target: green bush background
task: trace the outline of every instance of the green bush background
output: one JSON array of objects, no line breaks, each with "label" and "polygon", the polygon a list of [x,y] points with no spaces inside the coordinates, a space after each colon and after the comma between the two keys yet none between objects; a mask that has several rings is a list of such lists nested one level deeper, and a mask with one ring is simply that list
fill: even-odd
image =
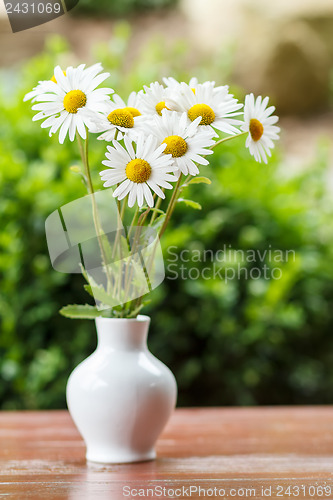
[{"label": "green bush background", "polygon": [[[316,162],[292,174],[281,157],[275,156],[268,166],[255,163],[244,148],[244,139],[238,139],[225,144],[215,153],[210,166],[202,169],[202,173],[212,179],[212,185],[193,186],[189,195],[203,205],[202,212],[179,206],[163,243],[166,257],[168,247],[218,250],[229,244],[236,249],[258,249],[262,252],[269,247],[296,251],[296,260],[282,264],[283,278],[279,280],[234,280],[226,284],[223,280],[167,280],[152,294],[153,301],[145,312],[152,317],[149,345],[152,352],[174,371],[179,385],[179,405],[225,405],[333,403],[333,279],[333,224],[331,194],[327,188],[327,146],[324,140],[319,148]],[[24,95],[38,80],[51,78],[54,65],[71,59],[65,41],[54,37],[48,43],[45,52],[16,71],[3,71],[0,76],[0,191],[0,274],[1,284],[0,307],[0,406],[4,409],[65,407],[65,382],[73,368],[93,350],[96,344],[94,324],[88,321],[70,321],[60,316],[57,311],[66,303],[86,302],[87,296],[82,290],[83,279],[79,276],[60,274],[52,269],[49,262],[44,231],[45,218],[58,207],[85,194],[80,178],[68,169],[79,161],[76,146],[67,142],[62,146],[31,120],[30,104],[21,102]],[[105,68],[111,71],[110,85],[124,97],[132,90],[168,74],[187,80],[189,76],[184,69],[189,54],[185,43],[176,43],[165,52],[162,40],[155,40],[144,49],[139,60],[128,71],[123,64],[130,35],[128,25],[120,23],[116,29],[112,43],[95,47],[94,58],[103,62]],[[191,73],[223,83],[228,76],[228,57],[220,57],[214,65],[200,60]],[[95,140],[92,149],[93,174],[97,186],[105,145]],[[192,263],[187,266],[206,267],[205,263]],[[257,268],[258,263],[246,264]]]},{"label": "green bush background", "polygon": [[79,13],[97,15],[95,16],[102,15],[103,16],[108,15],[121,16],[131,14],[135,14],[136,12],[162,8],[170,7],[176,4],[178,0],[105,0],[80,0],[78,6],[75,10],[75,16]]}]

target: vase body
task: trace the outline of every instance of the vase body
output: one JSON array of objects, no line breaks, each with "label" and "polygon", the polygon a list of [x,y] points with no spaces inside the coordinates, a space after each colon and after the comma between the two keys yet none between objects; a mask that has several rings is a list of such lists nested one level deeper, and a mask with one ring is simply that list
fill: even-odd
[{"label": "vase body", "polygon": [[156,455],[154,447],[157,439],[168,420],[176,404],[177,388],[175,379],[171,371],[161,362],[150,353],[147,347],[147,336],[150,319],[146,316],[139,316],[135,319],[119,319],[97,318],[96,323],[98,342],[95,352],[74,369],[67,382],[67,403],[69,411],[86,444],[87,450],[86,457],[88,461],[103,463],[123,463],[154,459]]}]

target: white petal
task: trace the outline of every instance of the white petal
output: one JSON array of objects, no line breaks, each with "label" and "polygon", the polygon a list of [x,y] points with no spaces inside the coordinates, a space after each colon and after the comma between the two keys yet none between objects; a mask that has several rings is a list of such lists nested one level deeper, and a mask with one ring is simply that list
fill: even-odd
[{"label": "white petal", "polygon": [[122,194],[124,192],[128,192],[128,187],[129,189],[131,185],[131,181],[128,179],[126,179],[121,185],[117,187],[113,194],[114,196],[115,197]]},{"label": "white petal", "polygon": [[165,197],[164,193],[163,192],[156,183],[149,179],[147,182],[148,185],[160,198],[164,199]]},{"label": "white petal", "polygon": [[[130,193],[129,191],[128,205],[130,208],[133,207],[137,198],[137,191],[138,185],[134,183],[133,182],[133,186],[131,188]],[[143,198],[142,200],[142,204],[138,203],[139,206],[142,206],[143,202]]]},{"label": "white petal", "polygon": [[142,206],[144,201],[143,184],[141,183],[137,185],[137,196],[138,204],[140,207]]},{"label": "white petal", "polygon": [[135,154],[132,142],[129,138],[125,136],[124,138],[124,142],[128,153],[131,159],[133,159],[135,158]]},{"label": "white petal", "polygon": [[71,117],[69,113],[68,114],[61,126],[59,133],[59,141],[62,145],[67,134],[71,121]]},{"label": "white petal", "polygon": [[153,207],[154,205],[154,200],[150,190],[147,184],[145,183],[142,184],[145,200],[146,198],[147,203],[149,207]]},{"label": "white petal", "polygon": [[60,67],[61,66],[56,66],[54,70],[54,75],[57,82],[57,84],[63,91],[67,93],[70,92],[71,88],[68,81]]},{"label": "white petal", "polygon": [[72,116],[69,128],[69,137],[70,141],[74,141],[76,130],[76,117],[74,116]]}]

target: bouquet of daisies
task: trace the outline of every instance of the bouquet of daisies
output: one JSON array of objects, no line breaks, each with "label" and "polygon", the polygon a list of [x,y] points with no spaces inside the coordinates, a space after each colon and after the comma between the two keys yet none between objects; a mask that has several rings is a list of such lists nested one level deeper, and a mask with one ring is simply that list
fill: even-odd
[{"label": "bouquet of daisies", "polygon": [[[75,68],[69,66],[64,72],[58,65],[51,80],[41,82],[24,98],[33,102],[32,109],[37,112],[32,121],[42,120],[41,127],[49,129],[49,135],[58,133],[60,145],[68,136],[70,141],[77,140],[83,164],[82,177],[90,197],[94,227],[102,271],[97,279],[81,258],[80,269],[87,281],[86,289],[95,299],[97,306],[66,305],[61,311],[65,316],[92,318],[99,316],[134,318],[145,304],[144,298],[153,287],[159,241],[166,229],[177,203],[182,202],[193,208],[201,209],[197,202],[183,198],[182,192],[193,183],[211,183],[207,177],[201,176],[201,167],[209,164],[208,158],[221,143],[242,135],[246,136],[246,146],[257,161],[266,163],[280,130],[276,125],[278,117],[273,115],[274,106],[268,107],[269,98],[256,97],[252,94],[246,96],[244,106],[230,93],[228,86],[218,86],[212,81],[200,83],[193,77],[188,84],[164,77],[164,85],[154,82],[137,93],[132,92],[126,102],[110,88],[100,86],[110,75],[104,72],[100,64],[87,67],[83,64]],[[101,162],[106,168],[99,173],[104,187],[109,189],[116,207],[113,217],[117,224],[116,230],[105,229],[99,207],[98,194],[92,182],[89,161],[89,137],[90,133],[99,134],[98,139],[106,142],[105,159]]]}]

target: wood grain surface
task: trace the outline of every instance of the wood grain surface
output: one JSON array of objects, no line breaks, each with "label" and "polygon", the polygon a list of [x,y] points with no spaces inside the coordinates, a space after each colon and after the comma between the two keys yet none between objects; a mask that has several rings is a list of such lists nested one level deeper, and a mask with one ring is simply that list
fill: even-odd
[{"label": "wood grain surface", "polygon": [[333,498],[333,407],[281,407],[261,408],[245,408],[177,409],[157,445],[158,457],[156,461],[133,464],[108,466],[95,464],[86,464],[84,444],[66,411],[32,412],[0,412],[0,498],[19,499],[122,500],[128,498],[303,498]]}]

